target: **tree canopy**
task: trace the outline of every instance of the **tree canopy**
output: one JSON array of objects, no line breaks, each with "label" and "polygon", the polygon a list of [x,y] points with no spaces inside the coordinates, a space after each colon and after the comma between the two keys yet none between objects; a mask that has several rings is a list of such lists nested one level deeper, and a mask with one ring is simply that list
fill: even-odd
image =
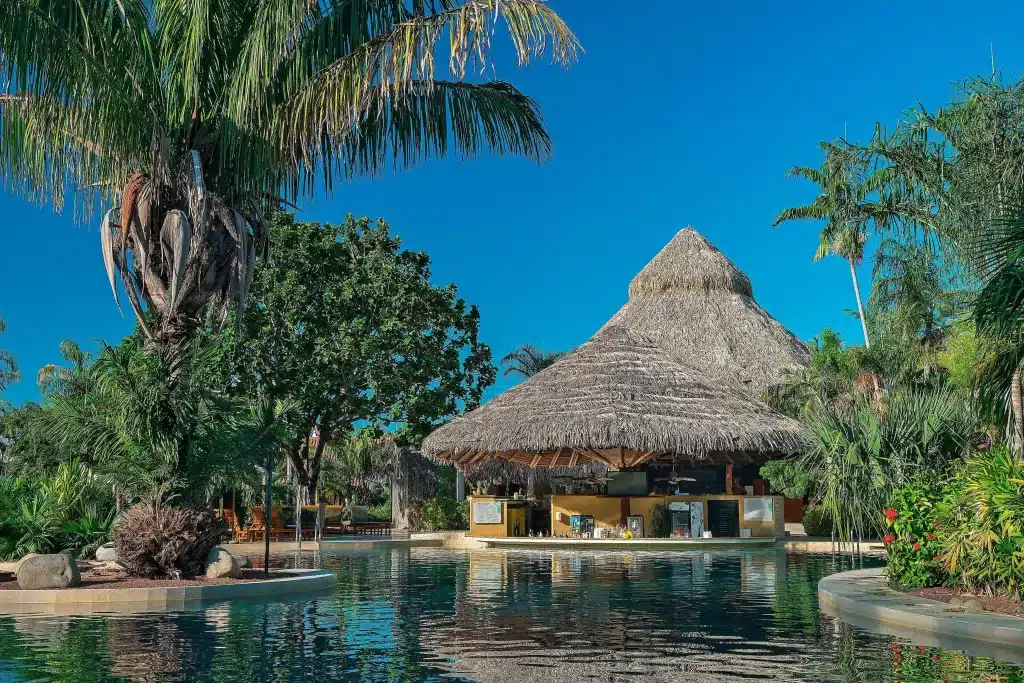
[{"label": "tree canopy", "polygon": [[298,222],[289,214],[277,215],[272,230],[275,247],[267,264],[258,273],[246,314],[238,329],[232,372],[237,389],[294,404],[286,450],[303,486],[316,487],[325,447],[359,429],[388,435],[401,444],[416,444],[433,426],[478,403],[495,376],[489,347],[478,340],[479,312],[458,297],[456,287],[432,285],[428,255],[403,249],[385,221],[348,217],[339,225]]}]

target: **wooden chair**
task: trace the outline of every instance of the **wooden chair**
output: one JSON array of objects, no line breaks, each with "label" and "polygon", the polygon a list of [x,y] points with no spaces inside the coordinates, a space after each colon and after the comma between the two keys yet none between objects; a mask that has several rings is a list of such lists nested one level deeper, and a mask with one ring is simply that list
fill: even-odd
[{"label": "wooden chair", "polygon": [[[266,535],[268,531],[263,508],[253,507],[251,511],[252,520],[249,532],[250,538],[257,539]],[[283,536],[287,537],[289,531],[280,524],[280,512],[275,508],[271,508],[271,526],[269,533],[271,540],[278,540]]]},{"label": "wooden chair", "polygon": [[250,530],[242,527],[239,522],[237,514],[231,509],[226,509],[222,511],[222,515],[228,525],[229,530],[232,534],[232,540],[235,542],[249,541],[251,536]]}]

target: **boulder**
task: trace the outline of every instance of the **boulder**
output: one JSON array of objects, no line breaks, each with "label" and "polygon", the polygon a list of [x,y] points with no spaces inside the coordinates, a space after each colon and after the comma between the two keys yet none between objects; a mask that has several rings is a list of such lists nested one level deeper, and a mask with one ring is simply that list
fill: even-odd
[{"label": "boulder", "polygon": [[114,562],[118,560],[118,556],[114,542],[108,542],[99,547],[96,551],[95,555],[96,561],[107,562]]},{"label": "boulder", "polygon": [[961,606],[965,613],[982,613],[986,611],[984,607],[980,601],[975,599],[968,599]]},{"label": "boulder", "polygon": [[245,556],[233,556],[236,564],[239,569],[244,569],[252,567],[252,563],[249,557]]},{"label": "boulder", "polygon": [[240,569],[236,562],[234,557],[226,550],[220,546],[216,546],[210,550],[207,556],[205,567],[205,575],[208,579],[231,578],[235,578],[239,575]]},{"label": "boulder", "polygon": [[78,567],[74,559],[68,554],[55,554],[53,555],[39,555],[25,559],[17,571],[17,580],[20,588],[25,590],[48,589],[60,589],[77,586],[81,583]]}]

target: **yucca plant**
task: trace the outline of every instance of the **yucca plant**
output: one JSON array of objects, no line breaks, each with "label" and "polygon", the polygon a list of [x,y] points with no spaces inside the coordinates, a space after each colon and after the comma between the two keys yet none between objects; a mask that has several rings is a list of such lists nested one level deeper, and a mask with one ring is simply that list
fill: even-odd
[{"label": "yucca plant", "polygon": [[509,37],[520,65],[547,52],[560,65],[574,61],[579,43],[564,22],[540,0],[223,0],[208,3],[175,0],[10,0],[0,3],[0,147],[0,168],[9,189],[59,208],[72,191],[85,218],[102,209],[102,256],[116,300],[119,280],[145,334],[178,359],[197,328],[246,298],[256,258],[268,248],[266,213],[354,176],[374,175],[454,151],[468,158],[486,150],[546,159],[552,146],[536,103],[507,82],[465,80],[466,75],[492,72],[491,40],[498,28]]}]

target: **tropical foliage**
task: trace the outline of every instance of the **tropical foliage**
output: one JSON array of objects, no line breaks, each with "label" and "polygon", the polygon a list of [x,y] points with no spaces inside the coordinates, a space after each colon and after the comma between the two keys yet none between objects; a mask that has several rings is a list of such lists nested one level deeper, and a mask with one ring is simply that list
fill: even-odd
[{"label": "tropical foliage", "polygon": [[0,559],[14,559],[29,553],[67,552],[77,557],[86,557],[92,554],[98,546],[109,540],[115,509],[113,492],[108,480],[74,460],[60,464],[48,477],[30,477],[0,478]]},{"label": "tropical foliage", "polygon": [[1006,447],[977,453],[958,466],[947,478],[929,478],[913,482],[896,491],[885,514],[889,533],[884,539],[889,557],[887,572],[891,583],[903,587],[949,585],[990,594],[1006,592],[1019,599],[1024,591],[1024,463],[1011,455]]},{"label": "tropical foliage", "polygon": [[[181,369],[179,356],[204,321],[219,319],[230,306],[244,307],[257,256],[267,252],[269,212],[348,178],[411,165],[452,151],[470,158],[485,150],[545,160],[552,148],[536,103],[507,82],[470,82],[463,77],[492,71],[491,39],[500,20],[521,65],[546,53],[557,63],[570,64],[579,52],[576,38],[549,6],[535,0],[386,0],[378,2],[251,2],[244,0],[184,4],[175,1],[59,0],[52,2],[6,2],[0,9],[0,59],[4,64],[0,102],[0,143],[5,151],[0,166],[9,189],[60,208],[69,192],[78,200],[82,216],[105,207],[101,228],[104,264],[116,299],[118,279],[146,337],[166,346],[173,376]],[[439,58],[440,47],[447,46],[448,59]]]},{"label": "tropical foliage", "polygon": [[803,421],[808,431],[807,447],[799,458],[767,466],[762,472],[779,491],[806,493],[842,538],[879,533],[887,546],[889,581],[900,587],[943,585],[1020,596],[1024,562],[1021,516],[1024,434],[1021,364],[1024,358],[1024,178],[1024,82],[1005,83],[995,74],[990,78],[966,80],[951,104],[932,112],[918,105],[889,133],[880,126],[868,144],[824,143],[826,161],[821,169],[794,169],[794,174],[814,180],[821,189],[813,204],[784,211],[778,219],[815,218],[825,221],[818,255],[838,247],[853,265],[857,256],[874,251],[871,293],[859,316],[865,328],[865,347],[846,346],[828,330],[814,344],[811,364],[765,395],[771,404]]}]

